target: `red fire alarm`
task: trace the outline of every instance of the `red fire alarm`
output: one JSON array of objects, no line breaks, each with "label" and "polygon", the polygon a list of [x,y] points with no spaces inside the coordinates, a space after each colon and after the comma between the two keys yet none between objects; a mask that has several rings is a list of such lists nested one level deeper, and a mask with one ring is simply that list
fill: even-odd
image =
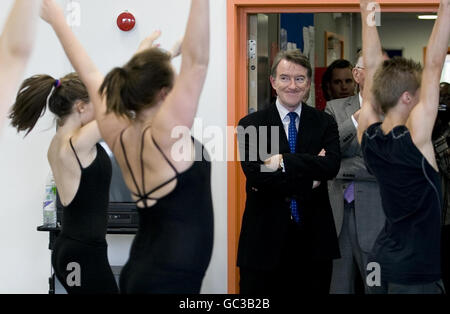
[{"label": "red fire alarm", "polygon": [[117,24],[119,28],[123,31],[129,31],[133,29],[136,23],[135,16],[127,11],[125,11],[118,16],[117,20]]}]

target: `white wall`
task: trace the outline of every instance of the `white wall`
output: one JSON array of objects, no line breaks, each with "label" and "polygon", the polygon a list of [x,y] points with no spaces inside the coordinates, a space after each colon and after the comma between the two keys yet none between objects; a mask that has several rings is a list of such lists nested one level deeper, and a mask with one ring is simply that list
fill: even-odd
[{"label": "white wall", "polygon": [[[48,248],[48,234],[37,232],[36,227],[42,223],[41,206],[45,179],[49,169],[46,152],[50,140],[54,133],[53,117],[47,113],[32,133],[25,139],[8,126],[3,129],[0,138],[0,198],[2,202],[0,209],[0,219],[3,225],[0,231],[0,293],[47,293],[48,289],[47,279],[50,272],[50,252]],[[140,40],[156,29],[161,29],[163,35],[160,41],[162,47],[170,48],[173,42],[183,35],[189,10],[190,0],[172,0],[158,1],[156,6],[154,1],[130,0],[77,0],[81,4],[82,14],[81,27],[73,29],[97,65],[105,73],[115,66],[125,63],[137,47]],[[204,126],[216,125],[224,129],[227,121],[226,36],[226,0],[215,0],[211,2],[211,53],[209,73],[201,100],[198,114]],[[212,185],[215,220],[215,236],[213,256],[203,284],[202,293],[227,293],[227,205],[226,162],[213,162]],[[71,67],[51,29],[44,22],[40,22],[37,44],[25,76],[41,73],[46,73],[59,77],[70,71]],[[111,265],[122,265],[127,259],[132,236],[108,235],[109,257]],[[136,28],[128,33],[121,32],[115,25],[116,16],[125,9],[133,13],[137,20]],[[0,1],[0,23],[2,27],[13,0]],[[59,0],[63,5],[70,0]]]}]

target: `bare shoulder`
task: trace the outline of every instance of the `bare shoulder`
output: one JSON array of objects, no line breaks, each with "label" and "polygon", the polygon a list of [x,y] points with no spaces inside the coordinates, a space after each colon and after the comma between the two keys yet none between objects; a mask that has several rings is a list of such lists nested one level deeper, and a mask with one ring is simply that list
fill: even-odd
[{"label": "bare shoulder", "polygon": [[114,113],[107,113],[97,120],[101,135],[102,138],[113,151],[122,131],[128,128],[131,124],[131,120],[124,116],[120,116]]},{"label": "bare shoulder", "polygon": [[67,136],[63,137],[55,136],[52,140],[49,147],[48,151],[47,156],[49,162],[52,166],[52,168],[57,165],[60,169],[62,167],[70,169],[72,164],[75,157],[74,149],[72,149],[71,144],[71,137]]}]

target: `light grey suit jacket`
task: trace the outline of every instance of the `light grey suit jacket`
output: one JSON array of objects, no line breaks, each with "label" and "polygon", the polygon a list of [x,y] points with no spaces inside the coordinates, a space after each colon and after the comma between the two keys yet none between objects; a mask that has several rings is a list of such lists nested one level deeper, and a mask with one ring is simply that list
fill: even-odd
[{"label": "light grey suit jacket", "polygon": [[340,137],[341,159],[341,165],[339,173],[334,180],[328,182],[328,187],[329,195],[338,236],[340,234],[342,227],[344,211],[344,192],[350,183],[354,181],[355,195],[355,215],[357,236],[361,249],[367,253],[371,251],[377,237],[385,223],[385,218],[382,207],[378,184],[373,176],[366,169],[362,154],[361,148],[357,140],[357,131],[351,117],[360,107],[358,94],[347,98],[329,101],[326,106],[325,111],[333,116],[337,122]]}]

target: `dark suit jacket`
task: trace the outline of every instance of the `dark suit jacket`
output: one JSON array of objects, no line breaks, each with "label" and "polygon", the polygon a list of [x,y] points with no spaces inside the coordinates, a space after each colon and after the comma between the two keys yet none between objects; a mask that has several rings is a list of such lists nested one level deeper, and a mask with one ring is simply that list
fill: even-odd
[{"label": "dark suit jacket", "polygon": [[[239,122],[239,126],[252,133],[251,126],[256,127],[257,141],[250,141],[243,129],[238,130],[238,136],[242,167],[247,179],[246,186],[247,197],[240,235],[237,262],[238,266],[269,270],[277,267],[280,260],[281,251],[287,240],[287,233],[291,218],[290,207],[291,197],[297,200],[301,217],[303,233],[309,245],[298,247],[310,259],[332,259],[340,257],[336,232],[327,190],[327,181],[335,177],[340,167],[340,152],[338,128],[334,118],[303,103],[295,153],[290,153],[289,144],[276,106],[274,104],[267,109],[250,114]],[[260,168],[267,156],[258,156],[256,160],[248,160],[266,141],[268,146],[267,153],[275,146],[272,142],[272,131],[271,127],[277,127],[278,133],[279,151],[273,151],[271,155],[282,153],[286,172],[279,170],[275,172],[262,172]],[[314,180],[322,181],[321,185],[313,191],[312,186]],[[266,140],[260,140],[266,132],[259,127],[268,127]],[[318,155],[322,149],[326,149],[326,157],[320,157]]]}]

